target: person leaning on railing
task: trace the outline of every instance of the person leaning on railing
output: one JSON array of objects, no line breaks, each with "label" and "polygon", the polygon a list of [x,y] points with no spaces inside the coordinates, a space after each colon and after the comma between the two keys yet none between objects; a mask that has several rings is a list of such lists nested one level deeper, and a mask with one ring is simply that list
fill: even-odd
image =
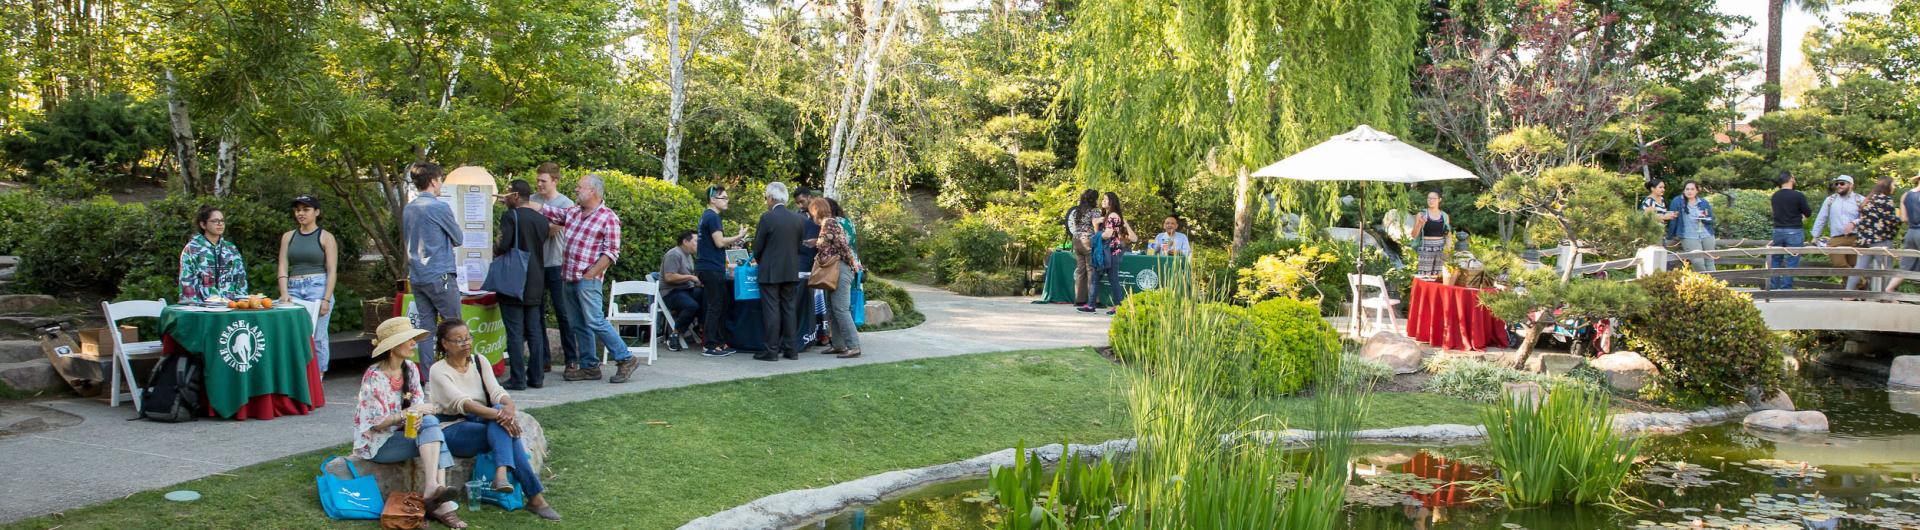
[{"label": "person leaning on railing", "polygon": [[[1892,196],[1892,183],[1890,179],[1883,178],[1877,180],[1861,211],[1861,215],[1856,228],[1859,248],[1890,249],[1893,242],[1901,227],[1901,222],[1897,215]],[[1889,256],[1879,255],[1860,255],[1855,268],[1862,270],[1873,269],[1885,269]],[[1846,289],[1851,290],[1861,283],[1862,276],[1849,276],[1846,282]]]}]

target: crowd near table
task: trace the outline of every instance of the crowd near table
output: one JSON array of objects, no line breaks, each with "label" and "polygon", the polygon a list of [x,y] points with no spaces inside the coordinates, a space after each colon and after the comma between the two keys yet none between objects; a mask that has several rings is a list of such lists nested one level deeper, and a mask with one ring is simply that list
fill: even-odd
[{"label": "crowd near table", "polygon": [[[1156,289],[1168,283],[1169,275],[1184,279],[1188,274],[1188,258],[1181,256],[1127,254],[1122,257],[1118,274],[1124,288],[1132,292]],[[1073,303],[1075,294],[1074,277],[1074,257],[1070,251],[1057,250],[1050,255],[1045,267],[1044,284],[1041,301],[1048,303]],[[1103,291],[1101,305],[1112,305],[1112,295]]]},{"label": "crowd near table", "polygon": [[163,352],[167,355],[191,355],[200,357],[207,409],[211,416],[234,419],[270,419],[284,415],[303,415],[326,404],[317,362],[312,353],[312,316],[306,309],[296,306],[259,310],[211,309],[177,305],[164,308],[159,319]]},{"label": "crowd near table", "polygon": [[1448,285],[1415,279],[1409,297],[1407,335],[1427,344],[1449,349],[1478,351],[1490,346],[1509,347],[1505,323],[1492,315],[1480,302],[1478,293],[1488,290]]}]

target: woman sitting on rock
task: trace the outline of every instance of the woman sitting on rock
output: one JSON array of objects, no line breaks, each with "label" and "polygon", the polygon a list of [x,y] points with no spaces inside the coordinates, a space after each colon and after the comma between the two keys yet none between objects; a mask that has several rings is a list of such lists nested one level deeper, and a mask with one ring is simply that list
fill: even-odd
[{"label": "woman sitting on rock", "polygon": [[431,368],[430,394],[434,403],[444,414],[441,423],[451,454],[460,457],[471,457],[491,452],[495,466],[491,486],[494,491],[508,493],[514,491],[513,481],[517,480],[528,498],[527,509],[544,519],[558,521],[561,517],[543,497],[544,488],[523,441],[516,408],[509,394],[498,382],[490,366],[473,355],[473,339],[469,328],[459,319],[440,322],[436,332],[439,361]]},{"label": "woman sitting on rock", "polygon": [[[416,342],[427,335],[427,331],[414,328],[407,317],[393,317],[378,325],[372,353],[374,363],[364,373],[359,391],[354,422],[355,438],[352,454],[356,458],[383,464],[398,464],[417,457],[420,461],[422,493],[427,502],[428,517],[454,528],[467,528],[466,524],[457,516],[457,508],[451,501],[464,493],[458,488],[447,485],[444,479],[445,469],[453,465],[453,457],[449,452],[438,418],[433,414],[440,409],[425,399],[418,368],[412,360],[416,353]],[[405,427],[408,413],[419,414],[415,435],[409,439]]]}]

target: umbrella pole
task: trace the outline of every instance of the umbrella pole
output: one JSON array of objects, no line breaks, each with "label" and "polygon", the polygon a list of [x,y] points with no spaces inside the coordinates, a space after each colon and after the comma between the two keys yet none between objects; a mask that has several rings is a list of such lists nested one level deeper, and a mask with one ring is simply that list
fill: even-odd
[{"label": "umbrella pole", "polygon": [[[1368,193],[1367,185],[1363,182],[1361,198],[1362,205],[1361,210],[1361,216],[1357,223],[1359,230],[1359,236],[1357,240],[1359,251],[1356,256],[1356,269],[1355,274],[1364,276],[1364,252],[1367,235],[1365,231],[1365,222],[1368,218],[1366,198]],[[1355,338],[1359,338],[1361,329],[1360,320],[1361,316],[1360,305],[1361,290],[1353,287],[1351,291],[1355,293],[1354,298],[1351,302],[1350,324]]]}]

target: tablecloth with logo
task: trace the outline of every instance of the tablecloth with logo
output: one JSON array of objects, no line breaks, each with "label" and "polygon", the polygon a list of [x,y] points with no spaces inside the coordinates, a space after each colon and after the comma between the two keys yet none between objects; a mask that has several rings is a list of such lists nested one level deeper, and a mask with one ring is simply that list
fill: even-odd
[{"label": "tablecloth with logo", "polygon": [[1491,290],[1448,285],[1415,279],[1411,288],[1408,305],[1407,336],[1425,343],[1448,349],[1482,351],[1489,345],[1508,347],[1506,324],[1495,316],[1480,302],[1479,293]]},{"label": "tablecloth with logo", "polygon": [[159,320],[163,352],[168,355],[194,355],[201,360],[207,410],[214,416],[233,419],[269,419],[284,415],[303,415],[325,404],[325,396],[317,363],[312,354],[312,321],[309,312],[298,306],[259,310],[233,310],[218,312],[203,312],[171,306],[162,310]]},{"label": "tablecloth with logo", "polygon": [[[1180,256],[1130,254],[1123,255],[1117,273],[1122,286],[1130,292],[1156,289],[1172,280],[1184,279],[1190,275],[1188,258]],[[1074,277],[1075,260],[1071,251],[1057,250],[1050,255],[1045,267],[1044,284],[1041,303],[1073,303],[1075,294]],[[1112,305],[1112,295],[1103,289],[1101,305]]]}]

